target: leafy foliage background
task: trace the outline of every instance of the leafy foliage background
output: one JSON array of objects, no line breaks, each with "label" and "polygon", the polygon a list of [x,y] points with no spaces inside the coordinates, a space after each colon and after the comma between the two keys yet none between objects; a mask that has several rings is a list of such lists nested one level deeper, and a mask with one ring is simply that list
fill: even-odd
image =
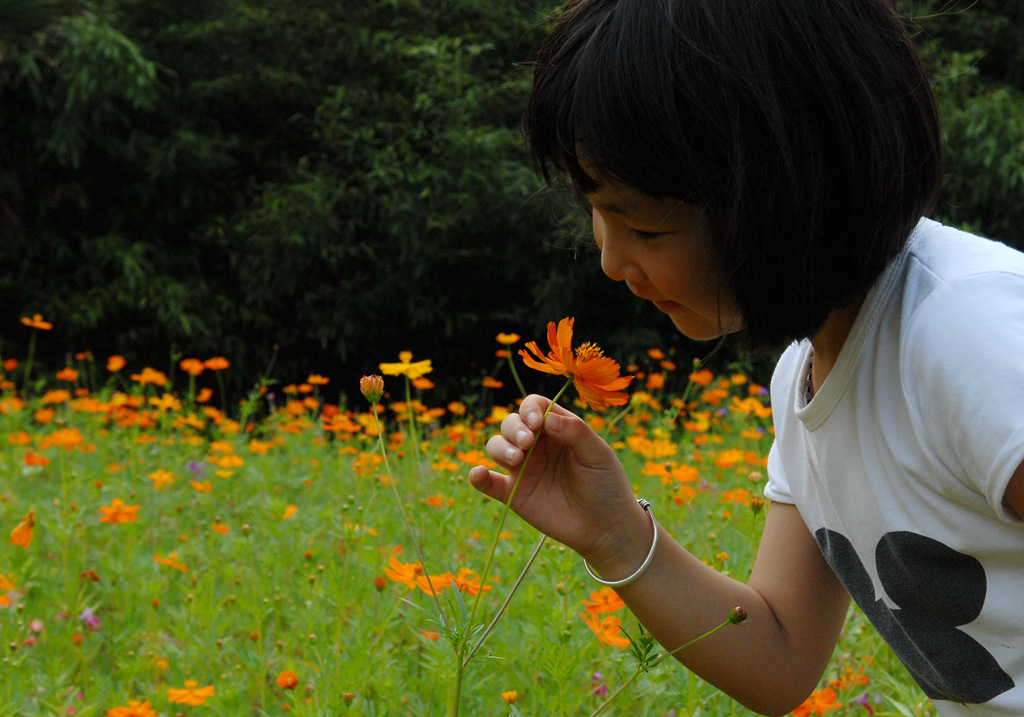
[{"label": "leafy foliage background", "polygon": [[[40,0],[0,0],[0,331],[3,356],[23,355],[28,339],[17,319],[38,311],[57,325],[38,347],[42,359],[57,367],[74,351],[125,355],[132,363],[165,367],[176,356],[228,356],[238,388],[248,386],[275,360],[274,374],[297,381],[313,370],[349,382],[406,348],[438,365],[439,391],[454,395],[491,368],[499,330],[540,339],[545,322],[575,314],[579,333],[624,359],[650,346],[677,347],[682,357],[707,355],[711,347],[691,345],[622,287],[602,279],[595,254],[580,242],[584,223],[567,198],[542,187],[525,160],[519,128],[532,53],[548,27],[556,3],[540,0],[87,0],[60,5]],[[949,179],[938,217],[1022,247],[1024,220],[1024,1],[902,2],[920,23],[916,36],[932,68],[945,122]]]}]

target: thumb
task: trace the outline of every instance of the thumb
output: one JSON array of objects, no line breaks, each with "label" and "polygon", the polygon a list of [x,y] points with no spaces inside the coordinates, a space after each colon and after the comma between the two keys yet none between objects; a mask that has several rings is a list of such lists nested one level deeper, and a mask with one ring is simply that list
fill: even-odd
[{"label": "thumb", "polygon": [[614,460],[614,453],[610,446],[580,417],[568,411],[552,411],[545,420],[545,434],[549,439],[570,449],[580,464],[587,466],[594,467],[607,463],[610,459]]}]

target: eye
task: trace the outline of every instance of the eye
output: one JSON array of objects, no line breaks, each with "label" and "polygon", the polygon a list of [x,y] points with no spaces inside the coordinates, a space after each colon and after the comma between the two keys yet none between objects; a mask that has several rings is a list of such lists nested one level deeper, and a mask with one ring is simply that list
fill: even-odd
[{"label": "eye", "polygon": [[632,231],[636,238],[642,241],[651,241],[656,239],[664,234],[660,232],[651,232],[634,229]]}]

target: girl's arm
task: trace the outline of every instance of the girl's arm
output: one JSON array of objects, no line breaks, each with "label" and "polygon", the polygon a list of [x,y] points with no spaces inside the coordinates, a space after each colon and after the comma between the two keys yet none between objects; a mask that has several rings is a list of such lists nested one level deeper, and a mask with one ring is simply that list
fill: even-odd
[{"label": "girl's arm", "polygon": [[[662,646],[670,650],[723,622],[733,606],[743,606],[749,617],[740,627],[729,627],[676,655],[683,664],[751,709],[766,714],[785,714],[800,704],[815,687],[829,661],[849,605],[849,597],[826,562],[794,506],[777,503],[770,508],[759,551],[749,581],[745,584],[719,573],[691,555],[661,529],[657,550],[649,569],[635,582],[616,591]],[[541,415],[551,402],[537,395],[526,398],[519,411],[503,420],[501,434],[490,439],[487,449],[490,457],[511,472],[509,476],[478,466],[469,475],[475,488],[505,503],[528,450],[537,442],[512,501],[513,510],[544,533],[579,552],[603,578],[614,581],[632,573],[644,560],[653,539],[650,519],[637,504],[616,453],[577,416],[555,405],[540,434]]]},{"label": "girl's arm", "polygon": [[1005,492],[1003,502],[1019,518],[1024,519],[1024,462],[1022,462],[1013,474]]}]

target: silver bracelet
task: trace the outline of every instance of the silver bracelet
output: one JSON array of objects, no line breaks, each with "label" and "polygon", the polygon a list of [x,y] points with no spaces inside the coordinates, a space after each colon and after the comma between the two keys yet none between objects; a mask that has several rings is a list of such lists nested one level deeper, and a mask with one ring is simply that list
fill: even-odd
[{"label": "silver bracelet", "polygon": [[630,585],[643,575],[652,562],[658,542],[658,526],[650,507],[650,503],[643,499],[638,499],[638,502],[641,507],[650,517],[654,533],[652,544],[646,557],[640,567],[633,573],[627,577],[616,581],[610,581],[600,578],[593,570],[584,558],[584,566],[591,578],[603,585],[614,588]]}]

